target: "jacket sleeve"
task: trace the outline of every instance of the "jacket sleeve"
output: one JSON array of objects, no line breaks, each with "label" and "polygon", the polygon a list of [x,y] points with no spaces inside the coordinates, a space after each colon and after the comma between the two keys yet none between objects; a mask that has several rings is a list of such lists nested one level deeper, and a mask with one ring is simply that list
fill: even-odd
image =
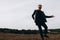
[{"label": "jacket sleeve", "polygon": [[34,16],[36,11],[35,9],[32,15],[33,20],[34,18]]},{"label": "jacket sleeve", "polygon": [[44,16],[47,18],[52,18],[52,16]]},{"label": "jacket sleeve", "polygon": [[49,16],[45,15],[44,11],[43,13],[44,17],[47,18],[52,18],[54,16]]}]

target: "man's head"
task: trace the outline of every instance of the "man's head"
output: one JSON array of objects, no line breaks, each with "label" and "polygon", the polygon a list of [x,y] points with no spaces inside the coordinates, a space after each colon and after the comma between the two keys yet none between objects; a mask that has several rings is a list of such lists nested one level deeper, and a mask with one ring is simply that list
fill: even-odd
[{"label": "man's head", "polygon": [[40,10],[42,9],[42,5],[40,3],[38,6],[39,11]]}]

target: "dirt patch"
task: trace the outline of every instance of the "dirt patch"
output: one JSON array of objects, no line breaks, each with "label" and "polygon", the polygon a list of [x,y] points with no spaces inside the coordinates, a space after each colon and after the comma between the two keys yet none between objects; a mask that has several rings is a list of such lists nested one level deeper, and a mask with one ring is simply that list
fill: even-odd
[{"label": "dirt patch", "polygon": [[[18,34],[6,33],[0,33],[0,40],[41,40],[40,35],[38,34]],[[48,34],[49,36],[48,40],[60,40],[60,34]]]}]

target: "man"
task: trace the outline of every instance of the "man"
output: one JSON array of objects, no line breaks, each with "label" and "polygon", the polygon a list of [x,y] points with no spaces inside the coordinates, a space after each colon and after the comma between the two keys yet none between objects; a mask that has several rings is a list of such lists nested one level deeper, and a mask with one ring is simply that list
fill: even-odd
[{"label": "man", "polygon": [[[35,20],[35,22],[39,29],[40,35],[41,35],[42,40],[44,40],[44,37],[48,38],[48,35],[47,34],[48,34],[48,28],[47,25],[44,23],[47,22],[46,18],[51,18],[55,16],[46,16],[43,11],[41,10],[42,9],[42,5],[38,5],[38,9],[37,10],[34,10],[34,13],[32,15],[33,20]],[[43,35],[42,27],[41,26],[43,26],[45,30],[44,30],[44,35]],[[43,36],[45,36],[43,37]]]}]

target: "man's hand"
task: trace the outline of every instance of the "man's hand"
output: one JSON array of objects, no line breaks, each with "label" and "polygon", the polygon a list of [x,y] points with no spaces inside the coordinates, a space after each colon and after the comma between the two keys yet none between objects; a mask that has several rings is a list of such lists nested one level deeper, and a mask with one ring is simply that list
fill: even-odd
[{"label": "man's hand", "polygon": [[52,18],[55,16],[51,15],[51,19]]}]

